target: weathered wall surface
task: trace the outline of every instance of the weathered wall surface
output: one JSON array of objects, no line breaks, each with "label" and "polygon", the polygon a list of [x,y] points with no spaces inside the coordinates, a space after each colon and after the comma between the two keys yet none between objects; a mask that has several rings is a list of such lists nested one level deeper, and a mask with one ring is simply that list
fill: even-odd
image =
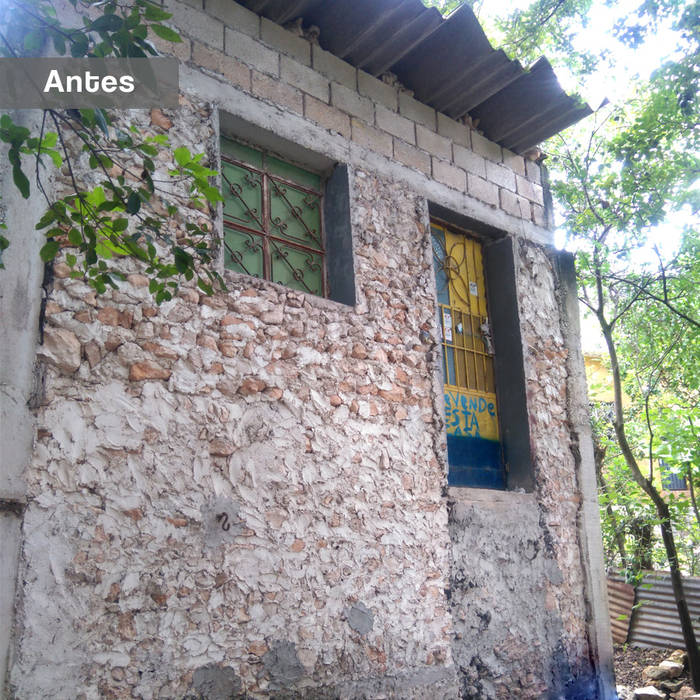
[{"label": "weathered wall surface", "polygon": [[[207,2],[206,9],[173,3],[185,40],[176,50],[183,63],[181,109],[162,118],[173,144],[215,154],[219,128],[217,110],[279,136],[350,166],[350,196],[357,305],[348,307],[228,272],[229,291],[209,298],[187,287],[176,300],[156,308],[136,267],[118,291],[99,298],[58,263],[39,357],[47,375],[31,463],[24,475],[29,499],[24,523],[13,691],[18,698],[227,697],[243,692],[265,698],[281,690],[306,697],[533,698],[590,688],[589,647],[578,523],[580,503],[567,404],[567,347],[562,337],[552,264],[539,243],[548,240],[539,168],[308,43],[231,3]],[[435,334],[435,299],[426,199],[514,236],[533,457],[537,487],[533,495],[446,489],[441,381],[434,349],[420,330]]]},{"label": "weathered wall surface", "polygon": [[462,679],[463,698],[534,698],[552,697],[583,698],[597,697],[596,679],[589,664],[583,566],[581,560],[578,523],[581,501],[567,409],[567,349],[561,332],[555,287],[557,282],[552,263],[542,248],[523,241],[517,246],[519,307],[526,373],[532,456],[537,488],[533,494],[504,493],[451,489],[450,530],[454,551],[451,597],[456,634],[455,657]]},{"label": "weathered wall surface", "polygon": [[433,401],[427,350],[418,340],[420,329],[433,323],[433,296],[422,200],[404,188],[356,171],[351,182],[359,303],[354,309],[238,277],[230,294],[207,299],[188,289],[179,300],[153,308],[140,275],[132,275],[121,291],[98,302],[82,283],[59,277],[49,303],[46,337],[53,350],[47,371],[45,404],[39,412],[35,460],[27,476],[31,501],[25,518],[24,631],[13,676],[17,697],[39,697],[52,687],[58,697],[73,697],[78,689],[90,697],[178,697],[198,678],[193,673],[214,663],[229,667],[248,692],[283,687],[328,686],[389,677],[402,697],[422,697],[425,682],[448,698],[454,691],[450,644],[451,626],[444,594],[449,568],[447,517],[441,494],[445,478],[434,453]]}]

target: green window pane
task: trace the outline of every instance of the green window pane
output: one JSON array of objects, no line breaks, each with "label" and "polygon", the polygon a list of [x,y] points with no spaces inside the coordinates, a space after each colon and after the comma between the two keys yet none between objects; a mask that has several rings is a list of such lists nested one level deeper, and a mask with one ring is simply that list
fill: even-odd
[{"label": "green window pane", "polygon": [[323,296],[323,257],[315,253],[271,241],[271,280],[291,288]]},{"label": "green window pane", "polygon": [[236,160],[244,162],[262,170],[263,164],[263,154],[260,150],[250,147],[229,139],[222,138],[221,143],[221,151],[223,156],[227,156]]},{"label": "green window pane", "polygon": [[223,162],[222,167],[224,203],[224,216],[236,223],[261,231],[265,230],[263,214],[262,176],[245,168]]},{"label": "green window pane", "polygon": [[264,277],[263,252],[263,239],[257,235],[233,229],[226,228],[224,232],[225,254],[224,264],[226,268],[260,278]]},{"label": "green window pane", "polygon": [[266,171],[307,188],[319,190],[321,185],[321,177],[317,174],[313,173],[301,168],[268,155],[265,159]]},{"label": "green window pane", "polygon": [[318,195],[308,193],[270,178],[270,216],[271,220],[270,231],[272,235],[316,249],[322,249],[320,199]]}]

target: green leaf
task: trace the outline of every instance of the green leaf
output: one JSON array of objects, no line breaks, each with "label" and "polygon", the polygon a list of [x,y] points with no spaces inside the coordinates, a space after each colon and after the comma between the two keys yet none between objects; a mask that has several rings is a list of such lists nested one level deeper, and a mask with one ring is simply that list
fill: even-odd
[{"label": "green leaf", "polygon": [[201,277],[197,279],[197,285],[203,292],[209,296],[211,296],[214,292],[212,285],[204,281]]},{"label": "green leaf", "polygon": [[161,24],[151,24],[149,26],[157,36],[165,40],[170,42],[177,43],[181,42],[182,40],[178,33],[172,29]]},{"label": "green leaf", "polygon": [[38,230],[45,228],[55,221],[57,217],[56,211],[52,207],[45,212],[36,224],[35,229]]},{"label": "green leaf", "polygon": [[67,254],[66,257],[66,261],[70,268],[74,267],[77,261],[77,257],[75,255],[71,254]]},{"label": "green leaf", "polygon": [[118,218],[113,220],[112,225],[113,230],[117,232],[125,230],[128,226],[128,219],[124,218]]},{"label": "green leaf", "polygon": [[148,4],[145,9],[144,14],[145,19],[149,21],[157,22],[169,19],[172,15],[159,7],[154,5]]},{"label": "green leaf", "polygon": [[0,269],[5,269],[4,262],[3,264],[2,257],[3,251],[7,249],[9,245],[9,240],[0,234]]},{"label": "green leaf", "polygon": [[84,241],[80,232],[77,228],[71,228],[68,234],[68,239],[71,245],[78,246]]},{"label": "green leaf", "polygon": [[25,35],[23,44],[25,51],[32,53],[40,50],[43,44],[45,37],[45,35],[43,31],[37,29],[29,32]]},{"label": "green leaf", "polygon": [[98,108],[94,110],[95,117],[98,125],[104,134],[106,138],[109,138],[109,132],[107,122],[104,111]]},{"label": "green leaf", "polygon": [[137,191],[132,191],[129,196],[127,202],[126,209],[127,213],[132,214],[136,214],[140,210],[141,204],[141,199]]},{"label": "green leaf", "polygon": [[82,57],[87,54],[89,47],[89,39],[84,33],[73,33],[71,36],[71,41],[70,52],[72,57]]},{"label": "green leaf", "polygon": [[40,257],[43,262],[49,262],[53,260],[58,252],[59,248],[59,243],[54,240],[50,240],[41,248],[40,253]]},{"label": "green leaf", "polygon": [[54,47],[57,53],[62,56],[66,53],[65,41],[62,35],[55,31],[52,35],[52,39]]},{"label": "green leaf", "polygon": [[190,152],[188,148],[184,146],[180,146],[174,150],[173,154],[176,162],[182,167],[186,165],[191,161],[192,157]]},{"label": "green leaf", "polygon": [[20,192],[25,199],[29,198],[30,192],[30,184],[28,179],[22,170],[19,164],[15,163],[13,167],[13,181]]},{"label": "green leaf", "polygon": [[90,29],[100,32],[117,32],[123,26],[123,20],[115,14],[103,14],[91,23]]},{"label": "green leaf", "polygon": [[61,154],[56,150],[47,150],[46,153],[51,159],[53,163],[56,168],[60,168],[63,164],[63,160]]}]

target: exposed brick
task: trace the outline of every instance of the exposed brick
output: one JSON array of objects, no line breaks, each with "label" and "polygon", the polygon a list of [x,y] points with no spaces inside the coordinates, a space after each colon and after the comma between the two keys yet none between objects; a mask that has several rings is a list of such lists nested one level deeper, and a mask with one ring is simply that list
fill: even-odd
[{"label": "exposed brick", "polygon": [[145,342],[143,345],[143,349],[154,354],[156,357],[174,360],[178,358],[178,353],[174,350],[153,342]]},{"label": "exposed brick", "polygon": [[275,51],[266,47],[256,40],[247,35],[230,28],[226,26],[225,33],[225,53],[238,59],[243,62],[252,66],[261,71],[275,76],[279,76],[279,54]]},{"label": "exposed brick", "polygon": [[483,157],[475,153],[470,149],[455,144],[453,147],[453,155],[454,163],[468,171],[485,179],[486,177],[486,162]]},{"label": "exposed brick", "polygon": [[307,66],[311,64],[311,46],[309,41],[295,34],[276,23],[262,16],[260,28],[260,36],[262,40],[284,54],[291,57]]},{"label": "exposed brick", "polygon": [[471,195],[487,203],[495,206],[499,206],[499,200],[498,187],[487,181],[468,172],[468,190]]},{"label": "exposed brick", "polygon": [[435,130],[436,126],[436,111],[432,108],[418,101],[411,97],[406,93],[400,91],[398,100],[399,102],[399,112],[406,117]]},{"label": "exposed brick", "polygon": [[168,2],[168,10],[172,15],[171,22],[176,25],[179,31],[216,49],[223,50],[224,46],[224,24],[217,19],[181,3],[177,2]]},{"label": "exposed brick", "polygon": [[207,13],[223,21],[227,26],[232,27],[241,32],[257,38],[260,34],[260,17],[256,14],[239,4],[230,0],[204,0],[204,8]]},{"label": "exposed brick", "polygon": [[432,173],[435,180],[461,191],[466,191],[466,172],[460,168],[454,166],[449,162],[433,157],[432,160]]},{"label": "exposed brick", "polygon": [[193,61],[203,68],[213,71],[222,75],[232,84],[243,88],[249,92],[251,88],[251,69],[241,63],[237,60],[230,57],[219,51],[214,50],[196,41],[193,42],[192,51]]},{"label": "exposed brick", "polygon": [[131,328],[133,321],[133,310],[120,311],[114,307],[104,307],[99,310],[97,316],[98,321],[99,321],[105,325],[114,326],[120,326],[126,328]]},{"label": "exposed brick", "polygon": [[235,445],[230,441],[223,438],[216,438],[209,443],[209,453],[213,456],[218,456],[223,457],[230,456],[235,450]]},{"label": "exposed brick", "polygon": [[527,178],[533,182],[540,184],[541,182],[541,170],[540,166],[536,163],[525,158],[526,174]]},{"label": "exposed brick", "polygon": [[312,65],[314,69],[336,82],[340,83],[353,90],[357,89],[357,69],[353,66],[329,52],[324,50],[317,44],[313,44],[311,48],[312,54]]},{"label": "exposed brick", "polygon": [[419,124],[416,124],[416,144],[421,148],[436,156],[449,160],[452,158],[452,145],[450,140],[426,128]]},{"label": "exposed brick", "polygon": [[527,179],[516,175],[517,193],[542,206],[544,205],[543,190],[541,186],[533,183]]},{"label": "exposed brick", "polygon": [[489,160],[499,163],[502,161],[502,148],[497,144],[487,139],[476,131],[471,132],[472,147],[473,151]]},{"label": "exposed brick", "polygon": [[358,70],[357,75],[358,85],[358,89],[360,93],[377,102],[380,102],[395,111],[398,110],[398,89],[376,78],[361,70]]},{"label": "exposed brick", "polygon": [[488,160],[486,162],[486,171],[487,179],[492,182],[511,191],[515,191],[515,175],[512,171],[505,167]]},{"label": "exposed brick", "polygon": [[408,143],[415,144],[415,126],[414,122],[401,116],[381,105],[377,105],[375,114],[376,116],[376,125],[381,129],[390,133]]},{"label": "exposed brick", "polygon": [[37,356],[66,373],[73,373],[80,367],[81,359],[81,345],[76,335],[67,329],[49,327],[44,330],[43,343],[37,348]]},{"label": "exposed brick", "polygon": [[303,91],[311,95],[324,102],[329,103],[329,81],[308,67],[301,64],[288,57],[283,55],[281,58],[281,73],[282,79]]},{"label": "exposed brick", "polygon": [[437,114],[437,129],[439,134],[448,138],[456,144],[469,148],[471,147],[471,143],[470,128],[464,124],[456,121],[439,112]]},{"label": "exposed brick", "polygon": [[405,393],[403,388],[394,385],[391,389],[379,390],[378,395],[383,398],[389,401],[395,401],[393,402],[403,401],[405,397]]},{"label": "exposed brick", "polygon": [[361,146],[363,146],[389,157],[393,156],[393,150],[392,137],[388,134],[366,124],[356,118],[352,118],[351,122],[352,128],[352,140]]},{"label": "exposed brick", "polygon": [[522,219],[529,220],[531,216],[530,204],[529,200],[506,189],[500,189],[500,207],[507,213]]},{"label": "exposed brick", "polygon": [[394,139],[394,158],[404,164],[417,169],[431,176],[431,160],[430,155],[423,151],[398,139]]},{"label": "exposed brick", "polygon": [[296,112],[303,113],[303,96],[301,92],[295,88],[270,77],[255,70],[252,70],[252,90],[255,95]]},{"label": "exposed brick", "polygon": [[335,108],[309,95],[304,95],[304,113],[306,117],[317,123],[327,129],[341,134],[346,138],[350,139],[351,133],[350,117],[346,114]]},{"label": "exposed brick", "polygon": [[374,122],[374,103],[367,98],[360,96],[356,91],[338,83],[331,83],[331,104],[351,115],[370,123]]},{"label": "exposed brick", "polygon": [[526,167],[524,158],[505,148],[503,148],[503,163],[517,174],[522,176],[526,176]]},{"label": "exposed brick", "polygon": [[[158,108],[153,108],[150,112],[150,120],[152,125],[157,126],[162,129],[166,131],[170,130],[173,126],[173,122]],[[148,282],[146,277],[146,285],[140,285],[143,286],[147,286]]]}]

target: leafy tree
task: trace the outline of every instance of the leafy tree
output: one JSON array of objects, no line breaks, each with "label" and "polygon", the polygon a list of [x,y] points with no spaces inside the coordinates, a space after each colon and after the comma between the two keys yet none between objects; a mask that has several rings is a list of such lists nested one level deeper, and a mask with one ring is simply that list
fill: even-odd
[{"label": "leafy tree", "polygon": [[[33,186],[43,194],[47,206],[36,227],[46,231],[46,242],[39,255],[48,264],[64,249],[72,277],[84,277],[99,294],[122,278],[120,259],[131,258],[142,263],[150,281],[150,290],[158,303],[171,298],[182,279],[195,279],[200,289],[211,295],[215,283],[224,284],[212,265],[216,248],[207,224],[195,215],[221,200],[220,192],[210,181],[217,173],[206,165],[204,154],[193,154],[185,147],[173,148],[166,134],[147,130],[101,109],[62,110],[44,109],[39,128],[33,131],[4,114],[0,119],[0,138],[7,146],[7,157],[17,189],[27,199]],[[50,44],[56,54],[77,57],[149,57],[158,53],[148,36],[156,36],[171,42],[180,42],[179,34],[162,23],[171,17],[159,4],[148,0],[126,1],[69,0],[83,26],[64,25],[52,4],[44,0],[10,0],[4,7],[0,33],[0,53],[14,57],[35,55]],[[70,183],[66,192],[53,197],[45,185],[49,169],[66,170]],[[86,155],[91,170],[75,165],[80,152]],[[168,152],[171,166],[164,171],[157,156]],[[170,231],[173,220],[186,232],[176,237]],[[0,234],[0,256],[10,243]]]},{"label": "leafy tree", "polygon": [[[608,107],[597,114],[593,129],[581,146],[560,139],[551,147],[555,173],[554,191],[563,206],[564,226],[577,250],[581,300],[595,316],[608,349],[615,399],[609,422],[614,439],[613,470],[624,468],[636,487],[623,489],[630,497],[618,512],[631,511],[643,492],[654,510],[654,519],[645,514],[642,523],[659,525],[689,657],[691,677],[696,690],[700,685],[700,658],[682,586],[679,553],[673,527],[688,509],[681,500],[665,497],[654,481],[655,460],[665,456],[678,465],[691,465],[691,483],[696,478],[697,454],[689,454],[687,436],[700,423],[698,374],[700,313],[696,291],[700,282],[697,228],[686,226],[679,251],[670,255],[651,243],[651,235],[674,214],[692,218],[698,211],[698,194],[695,184],[700,167],[698,156],[700,113],[698,102],[698,15],[691,18],[687,8],[671,2],[663,6],[664,12],[676,12],[679,58],[661,67],[647,82],[639,82],[630,102]],[[624,409],[623,393],[630,395],[632,407]],[[611,490],[604,490],[605,517]],[[657,18],[646,9],[645,19],[652,24]]]},{"label": "leafy tree", "polygon": [[[555,195],[571,247],[577,250],[581,299],[598,321],[609,355],[615,399],[611,407],[597,407],[593,414],[603,520],[608,522],[606,549],[633,572],[653,564],[657,554],[651,534],[656,526],[660,528],[695,687],[700,689],[700,659],[681,583],[680,565],[694,566],[700,516],[695,493],[700,481],[698,350],[700,267],[697,221],[700,197],[698,188],[700,123],[700,4],[695,0],[644,0],[634,12],[622,12],[615,26],[615,36],[630,47],[640,47],[664,25],[675,29],[675,54],[646,80],[636,78],[630,99],[600,108],[591,125],[587,123],[548,143]],[[574,35],[586,22],[592,3],[587,0],[534,0],[528,7],[496,20],[490,35],[515,58],[528,65],[542,53],[580,77],[600,66],[614,68],[614,55],[606,50],[596,55],[575,49]],[[654,481],[654,466],[660,458],[688,479],[692,498],[665,496]],[[690,222],[681,233],[681,245],[674,254],[653,244],[653,236],[665,222],[682,216]],[[674,534],[674,524],[684,536],[678,548]],[[622,402],[625,392],[631,398],[629,409]]]}]

